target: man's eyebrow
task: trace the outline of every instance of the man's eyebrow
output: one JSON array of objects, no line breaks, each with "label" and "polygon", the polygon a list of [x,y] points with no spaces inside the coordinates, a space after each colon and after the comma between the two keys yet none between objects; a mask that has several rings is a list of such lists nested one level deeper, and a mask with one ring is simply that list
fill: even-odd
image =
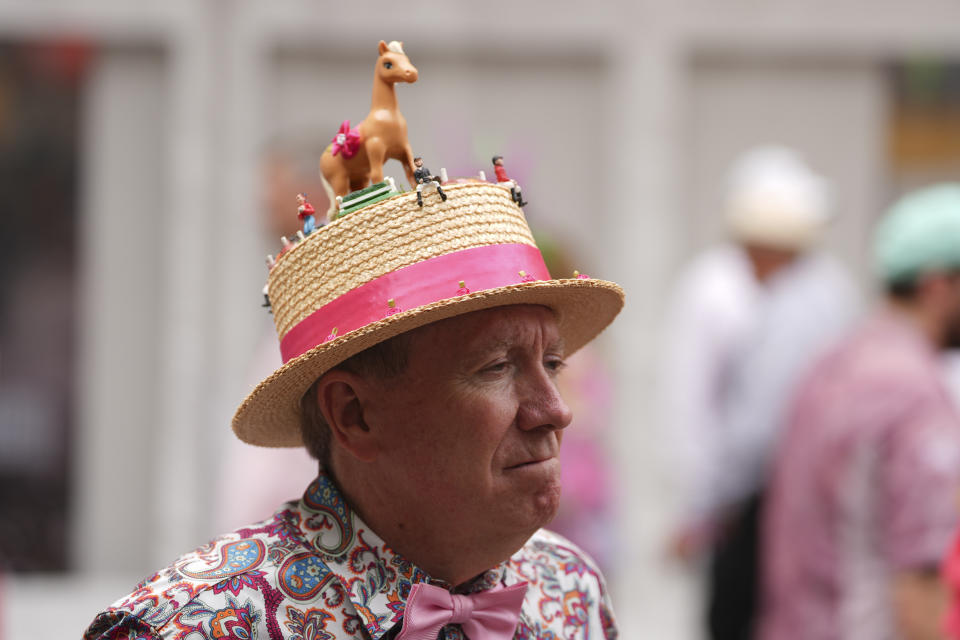
[{"label": "man's eyebrow", "polygon": [[504,350],[510,350],[512,343],[509,337],[500,337],[474,345],[470,350],[470,355],[474,357],[482,357],[489,353]]},{"label": "man's eyebrow", "polygon": [[554,356],[558,355],[562,358],[566,358],[567,354],[566,348],[566,344],[562,336],[558,336],[555,338],[545,341],[543,352],[544,354]]},{"label": "man's eyebrow", "polygon": [[[517,343],[508,336],[498,338],[479,344],[473,349],[471,349],[471,355],[479,357],[491,352],[510,350]],[[546,342],[544,351],[548,352],[552,351],[566,354],[566,346],[563,337],[559,336]]]}]

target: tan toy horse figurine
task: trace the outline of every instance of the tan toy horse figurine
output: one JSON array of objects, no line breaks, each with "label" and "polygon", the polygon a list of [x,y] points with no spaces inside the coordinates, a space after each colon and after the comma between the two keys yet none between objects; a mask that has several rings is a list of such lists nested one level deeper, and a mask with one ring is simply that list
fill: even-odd
[{"label": "tan toy horse figurine", "polygon": [[336,196],[342,196],[383,180],[383,164],[389,159],[399,160],[403,165],[411,188],[415,185],[412,150],[407,139],[407,123],[398,108],[394,84],[398,82],[414,83],[418,78],[418,72],[403,51],[401,42],[393,41],[388,44],[380,40],[372,93],[371,109],[365,120],[354,129],[350,129],[349,121],[345,121],[331,143],[324,152],[320,161],[321,175],[331,203],[327,216],[331,220],[337,211]]}]

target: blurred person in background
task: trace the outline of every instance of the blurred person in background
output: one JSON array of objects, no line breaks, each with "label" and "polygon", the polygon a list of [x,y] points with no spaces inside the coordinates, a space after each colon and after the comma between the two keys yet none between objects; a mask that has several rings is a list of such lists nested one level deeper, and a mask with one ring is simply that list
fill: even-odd
[{"label": "blurred person in background", "polygon": [[[224,471],[219,474],[213,519],[214,531],[228,530],[261,518],[263,514],[272,512],[279,502],[301,495],[304,487],[316,476],[316,463],[303,448],[278,448],[250,447],[225,430],[221,435],[219,460]],[[300,226],[296,197],[302,191],[317,194],[316,206],[324,212],[329,206],[323,194],[316,162],[324,146],[321,142],[279,139],[268,144],[262,160],[262,197],[260,203],[263,227],[269,246],[280,249],[280,236],[293,236]],[[264,311],[262,334],[247,365],[246,380],[251,387],[282,365],[272,314]],[[232,473],[236,469],[255,469],[255,473]]]},{"label": "blurred person in background", "polygon": [[710,637],[727,639],[752,637],[758,576],[758,513],[769,461],[784,421],[787,403],[798,378],[820,352],[847,328],[857,309],[858,293],[846,271],[833,259],[814,248],[830,217],[826,181],[811,171],[794,151],[780,147],[759,147],[746,152],[734,165],[729,181],[725,214],[733,242],[706,250],[683,273],[671,307],[665,385],[668,435],[680,457],[678,469],[686,484],[680,523],[670,541],[673,555],[687,560],[710,553],[707,624]]},{"label": "blurred person in background", "polygon": [[815,366],[798,390],[788,428],[778,454],[764,518],[765,553],[761,625],[761,638],[942,638],[945,591],[938,570],[957,523],[957,490],[960,485],[960,420],[944,382],[940,351],[960,343],[960,184],[947,184],[913,192],[894,205],[876,229],[875,257],[887,302]]}]

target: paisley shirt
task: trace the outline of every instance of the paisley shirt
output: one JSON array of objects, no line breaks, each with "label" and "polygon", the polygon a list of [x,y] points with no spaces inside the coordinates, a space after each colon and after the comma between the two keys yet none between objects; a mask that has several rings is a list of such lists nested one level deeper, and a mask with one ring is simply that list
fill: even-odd
[{"label": "paisley shirt", "polygon": [[[353,639],[391,640],[400,630],[410,586],[423,580],[450,589],[450,585],[434,579],[392,550],[351,511],[331,479],[322,473],[307,489],[301,501],[286,503],[272,518],[214,540],[177,560],[169,567],[146,579],[132,592],[98,615],[84,634],[84,640],[185,640],[214,639],[324,640]],[[463,594],[489,589],[499,583],[508,586],[524,581],[529,583],[514,640],[611,640],[618,636],[603,578],[595,566],[576,546],[556,534],[541,529],[509,560],[456,589]],[[449,624],[440,633],[441,640],[463,640],[467,638],[458,624]]]}]

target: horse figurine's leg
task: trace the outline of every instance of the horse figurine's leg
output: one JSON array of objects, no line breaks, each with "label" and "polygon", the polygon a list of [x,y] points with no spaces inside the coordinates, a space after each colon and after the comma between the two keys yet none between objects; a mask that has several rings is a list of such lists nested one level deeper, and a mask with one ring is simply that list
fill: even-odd
[{"label": "horse figurine's leg", "polygon": [[383,165],[386,159],[386,144],[379,138],[372,138],[367,141],[365,146],[369,162],[369,184],[375,184],[383,181]]},{"label": "horse figurine's leg", "polygon": [[334,220],[337,213],[338,213],[337,194],[331,184],[327,180],[321,171],[320,175],[322,183],[330,204],[330,206],[326,214],[326,221],[330,222]]},{"label": "horse figurine's leg", "polygon": [[330,202],[330,207],[327,213],[327,222],[332,221],[339,211],[337,206],[336,197],[346,195],[351,192],[349,172],[341,159],[326,153],[321,157],[320,170],[323,185]]}]

